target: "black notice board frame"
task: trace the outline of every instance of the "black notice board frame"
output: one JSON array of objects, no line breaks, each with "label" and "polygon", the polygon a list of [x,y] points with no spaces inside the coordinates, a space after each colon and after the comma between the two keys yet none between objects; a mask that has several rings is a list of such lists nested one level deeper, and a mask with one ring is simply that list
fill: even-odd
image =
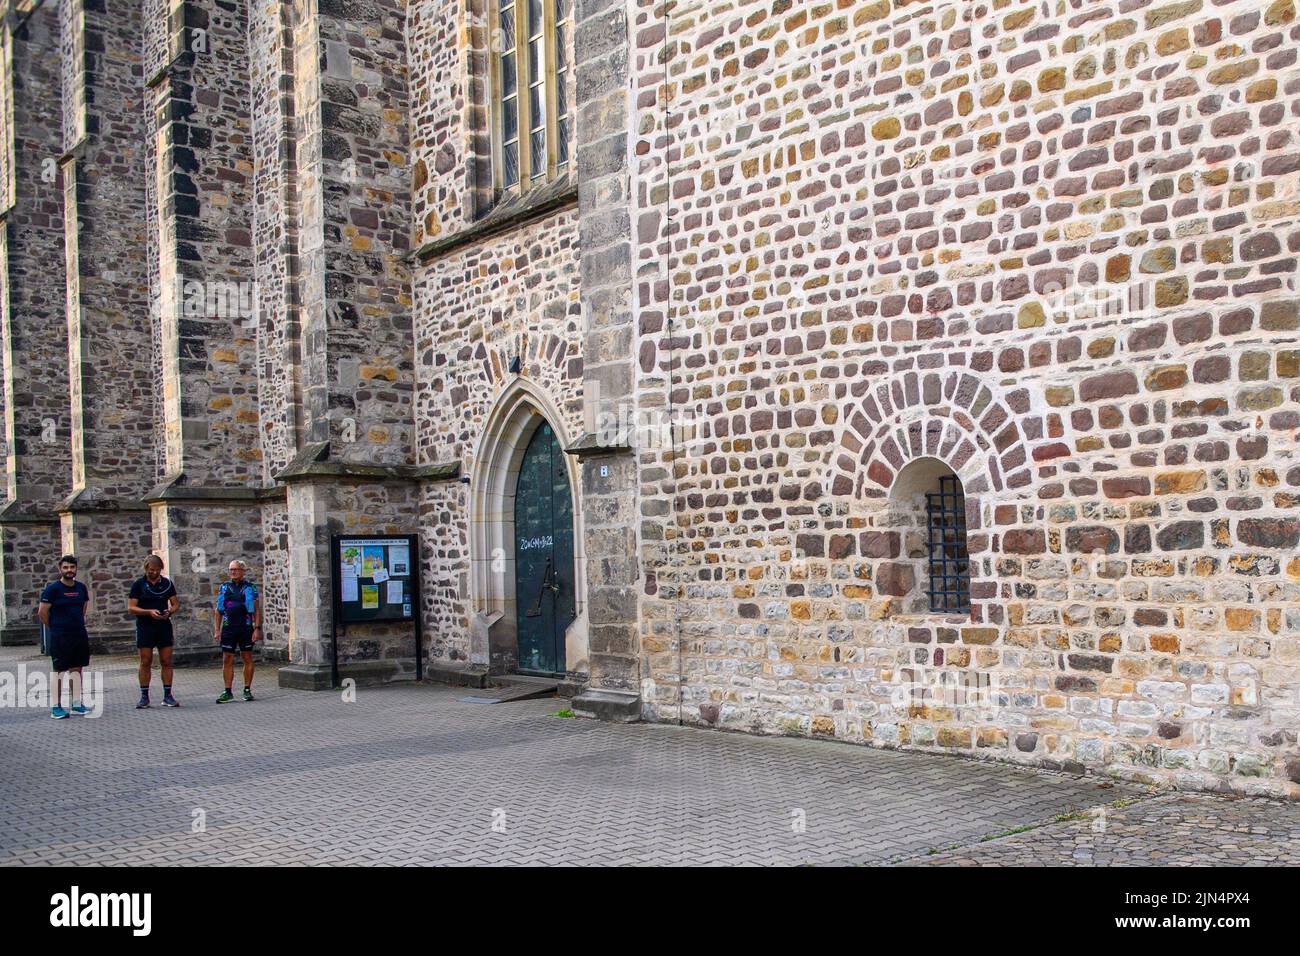
[{"label": "black notice board frame", "polygon": [[[340,686],[338,667],[338,639],[341,628],[344,634],[347,627],[375,623],[411,622],[414,626],[416,669],[416,680],[423,680],[422,630],[419,539],[418,535],[384,534],[369,535],[359,534],[332,534],[330,551],[332,591],[332,681],[335,688]],[[344,602],[342,598],[342,575],[341,570],[342,550],[344,541],[349,543],[384,542],[403,542],[407,550],[408,560],[408,574],[388,576],[405,578],[411,614],[383,614],[388,602],[380,600],[380,614],[363,617],[344,617],[345,604],[356,604],[360,601]],[[385,552],[385,570],[392,564]],[[388,580],[378,584],[382,594]]]}]

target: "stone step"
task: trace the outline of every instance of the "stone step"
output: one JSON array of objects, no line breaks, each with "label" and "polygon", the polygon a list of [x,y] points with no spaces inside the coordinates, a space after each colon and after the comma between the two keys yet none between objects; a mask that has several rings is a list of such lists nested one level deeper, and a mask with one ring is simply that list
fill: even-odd
[{"label": "stone step", "polygon": [[550,697],[556,696],[560,683],[558,679],[536,677],[525,675],[496,675],[491,678],[492,685],[473,695],[460,698],[465,702],[492,704]]}]

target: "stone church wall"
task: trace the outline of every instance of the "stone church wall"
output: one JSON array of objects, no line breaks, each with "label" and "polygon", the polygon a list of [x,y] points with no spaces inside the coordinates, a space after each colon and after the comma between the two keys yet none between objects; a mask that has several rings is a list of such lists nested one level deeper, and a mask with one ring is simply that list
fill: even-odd
[{"label": "stone church wall", "polygon": [[[515,197],[493,193],[487,67],[492,33],[486,0],[302,0],[235,6],[204,0],[63,0],[8,18],[0,106],[14,115],[13,153],[0,156],[0,272],[8,503],[0,514],[5,599],[0,641],[31,640],[30,593],[60,549],[83,552],[100,645],[130,637],[123,595],[147,550],[159,552],[187,596],[183,641],[210,646],[205,616],[229,558],[244,557],[264,592],[267,651],[291,686],[328,687],[334,649],[329,538],[340,533],[420,534],[424,657],[441,670],[510,669],[515,606],[506,545],[520,447],[543,414],[559,433],[574,496],[576,618],[565,643],[576,712],[949,752],[1204,787],[1300,796],[1300,225],[1300,29],[1295,0],[875,0],[871,2],[576,0],[569,74],[576,128],[568,174]],[[969,612],[929,610],[925,500],[942,473],[961,479],[970,563]],[[345,672],[406,679],[415,663],[408,627],[346,629],[336,647]]]},{"label": "stone church wall", "polygon": [[[544,397],[561,420],[551,423],[572,442],[583,432],[581,329],[576,213],[570,208],[506,235],[471,244],[425,266],[416,279],[417,434],[421,464],[460,462],[462,476],[475,476],[487,424],[502,395],[517,378],[525,380]],[[427,630],[433,637],[431,656],[467,660],[469,618],[474,612],[469,575],[469,504],[464,495],[434,484],[425,491],[425,506],[434,520],[420,523],[432,540],[426,584]],[[509,370],[516,357],[521,364],[518,376]],[[442,596],[430,605],[433,593]]]},{"label": "stone church wall", "polygon": [[[973,754],[1250,791],[1297,792],[1296,728],[1300,725],[1300,376],[1295,252],[1300,248],[1300,83],[1293,2],[1037,2],[801,4],[781,0],[662,9],[637,3],[634,171],[641,405],[671,405],[691,433],[642,451],[642,644],[647,712],[659,719]],[[926,613],[914,564],[922,544],[891,497],[907,463],[930,456],[947,464],[965,483],[972,607],[968,616]]]}]

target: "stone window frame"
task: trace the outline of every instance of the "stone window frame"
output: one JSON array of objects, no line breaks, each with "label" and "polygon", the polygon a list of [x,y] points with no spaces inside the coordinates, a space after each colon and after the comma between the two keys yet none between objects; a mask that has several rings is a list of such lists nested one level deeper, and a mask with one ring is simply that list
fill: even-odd
[{"label": "stone window frame", "polygon": [[[518,181],[508,185],[504,182],[502,114],[498,92],[501,88],[499,10],[503,5],[515,10],[516,38],[527,32],[522,23],[530,0],[467,0],[470,8],[470,52],[468,61],[470,90],[469,131],[472,149],[470,189],[476,216],[481,218],[500,204],[525,199],[532,193],[552,193],[542,188],[558,181],[566,185],[575,181],[577,160],[575,35],[577,19],[577,0],[560,0],[567,8],[563,70],[556,65],[556,0],[540,0],[543,16],[542,44],[546,61],[541,71],[547,122],[546,129],[547,171],[536,177],[530,175],[524,130],[527,109],[518,110],[516,122],[520,164]],[[561,163],[558,148],[558,106],[560,94],[556,77],[564,82],[565,121],[568,125],[567,155]],[[516,95],[520,107],[526,107],[522,84],[526,76],[526,63],[516,67]],[[516,39],[516,62],[522,49]]]},{"label": "stone window frame", "polygon": [[904,599],[907,603],[897,613],[905,619],[970,623],[977,620],[970,588],[976,578],[976,563],[968,557],[967,606],[960,610],[934,609],[930,602],[929,590],[930,554],[928,546],[926,492],[937,489],[940,476],[955,477],[961,486],[966,512],[966,529],[971,528],[978,518],[978,501],[966,493],[966,483],[952,466],[942,459],[931,455],[923,455],[911,459],[898,472],[873,522],[874,527],[897,533],[896,553],[888,563],[911,571],[912,583]]}]

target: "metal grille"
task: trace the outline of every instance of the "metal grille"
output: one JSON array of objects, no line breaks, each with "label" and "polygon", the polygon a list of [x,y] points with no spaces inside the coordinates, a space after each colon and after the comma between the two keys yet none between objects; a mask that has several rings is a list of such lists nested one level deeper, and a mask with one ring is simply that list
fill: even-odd
[{"label": "metal grille", "polygon": [[967,547],[965,501],[960,482],[955,476],[940,477],[940,491],[927,493],[928,563],[929,577],[927,590],[930,609],[935,612],[969,612],[969,565]]}]

